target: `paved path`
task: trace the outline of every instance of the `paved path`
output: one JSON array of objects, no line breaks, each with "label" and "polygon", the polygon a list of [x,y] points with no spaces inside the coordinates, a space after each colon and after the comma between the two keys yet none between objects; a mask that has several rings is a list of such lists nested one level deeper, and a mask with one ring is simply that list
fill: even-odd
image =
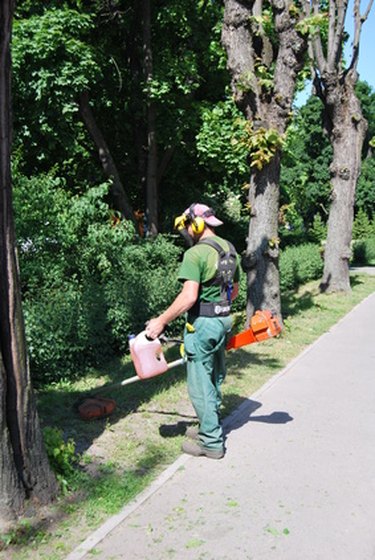
[{"label": "paved path", "polygon": [[159,560],[375,560],[375,293],[370,296],[249,399],[227,421],[227,454],[221,461],[181,456],[146,493],[103,526],[69,556],[69,560],[94,557],[87,550],[95,546],[96,557],[101,559]]}]

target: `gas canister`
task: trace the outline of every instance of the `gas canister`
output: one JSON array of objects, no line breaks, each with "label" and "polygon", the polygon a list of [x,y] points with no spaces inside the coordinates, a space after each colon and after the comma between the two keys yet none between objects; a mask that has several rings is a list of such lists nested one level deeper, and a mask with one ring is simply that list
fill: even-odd
[{"label": "gas canister", "polygon": [[129,337],[129,347],[132,360],[137,374],[140,379],[146,379],[166,372],[170,367],[167,363],[164,356],[160,340],[158,338],[154,339],[147,338],[145,331],[143,331],[134,337]]}]

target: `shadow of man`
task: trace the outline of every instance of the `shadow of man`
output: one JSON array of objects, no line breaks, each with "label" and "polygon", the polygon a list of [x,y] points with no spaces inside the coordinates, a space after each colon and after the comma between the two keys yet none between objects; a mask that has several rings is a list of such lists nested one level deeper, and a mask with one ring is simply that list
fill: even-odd
[{"label": "shadow of man", "polygon": [[[237,408],[227,417],[223,421],[223,431],[226,438],[230,432],[239,428],[246,424],[248,422],[259,422],[273,424],[285,424],[293,420],[289,413],[282,411],[275,411],[268,415],[253,416],[253,413],[261,407],[263,403],[249,399],[245,399],[238,408]],[[196,424],[196,418],[191,416],[186,418],[191,418],[191,421],[179,421],[175,424],[168,425],[164,424],[160,426],[159,431],[160,435],[166,438],[171,437],[175,437],[180,435],[184,435],[188,427]]]}]

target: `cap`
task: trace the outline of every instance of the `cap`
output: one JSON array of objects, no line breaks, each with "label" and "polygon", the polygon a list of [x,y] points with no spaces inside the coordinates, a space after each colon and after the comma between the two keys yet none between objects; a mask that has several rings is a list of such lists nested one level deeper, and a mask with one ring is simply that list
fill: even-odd
[{"label": "cap", "polygon": [[185,216],[193,213],[195,217],[202,217],[205,223],[210,226],[214,227],[219,226],[224,223],[216,217],[213,209],[206,205],[199,203],[194,203],[188,208],[184,211]]}]

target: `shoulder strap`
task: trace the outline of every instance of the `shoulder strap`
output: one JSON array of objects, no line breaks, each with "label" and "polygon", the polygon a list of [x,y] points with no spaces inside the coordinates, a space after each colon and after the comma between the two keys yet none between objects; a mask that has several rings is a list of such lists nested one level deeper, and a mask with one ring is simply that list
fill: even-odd
[{"label": "shoulder strap", "polygon": [[225,254],[226,252],[223,248],[218,242],[213,239],[209,238],[205,238],[205,239],[199,241],[198,244],[205,244],[210,246],[216,250],[220,255],[221,256]]},{"label": "shoulder strap", "polygon": [[237,253],[232,243],[227,240],[225,240],[229,247],[229,250],[227,251],[216,241],[209,237],[199,241],[198,244],[205,244],[210,246],[217,250],[220,255],[221,256],[222,256],[229,252],[230,253],[234,255],[238,254]]}]

